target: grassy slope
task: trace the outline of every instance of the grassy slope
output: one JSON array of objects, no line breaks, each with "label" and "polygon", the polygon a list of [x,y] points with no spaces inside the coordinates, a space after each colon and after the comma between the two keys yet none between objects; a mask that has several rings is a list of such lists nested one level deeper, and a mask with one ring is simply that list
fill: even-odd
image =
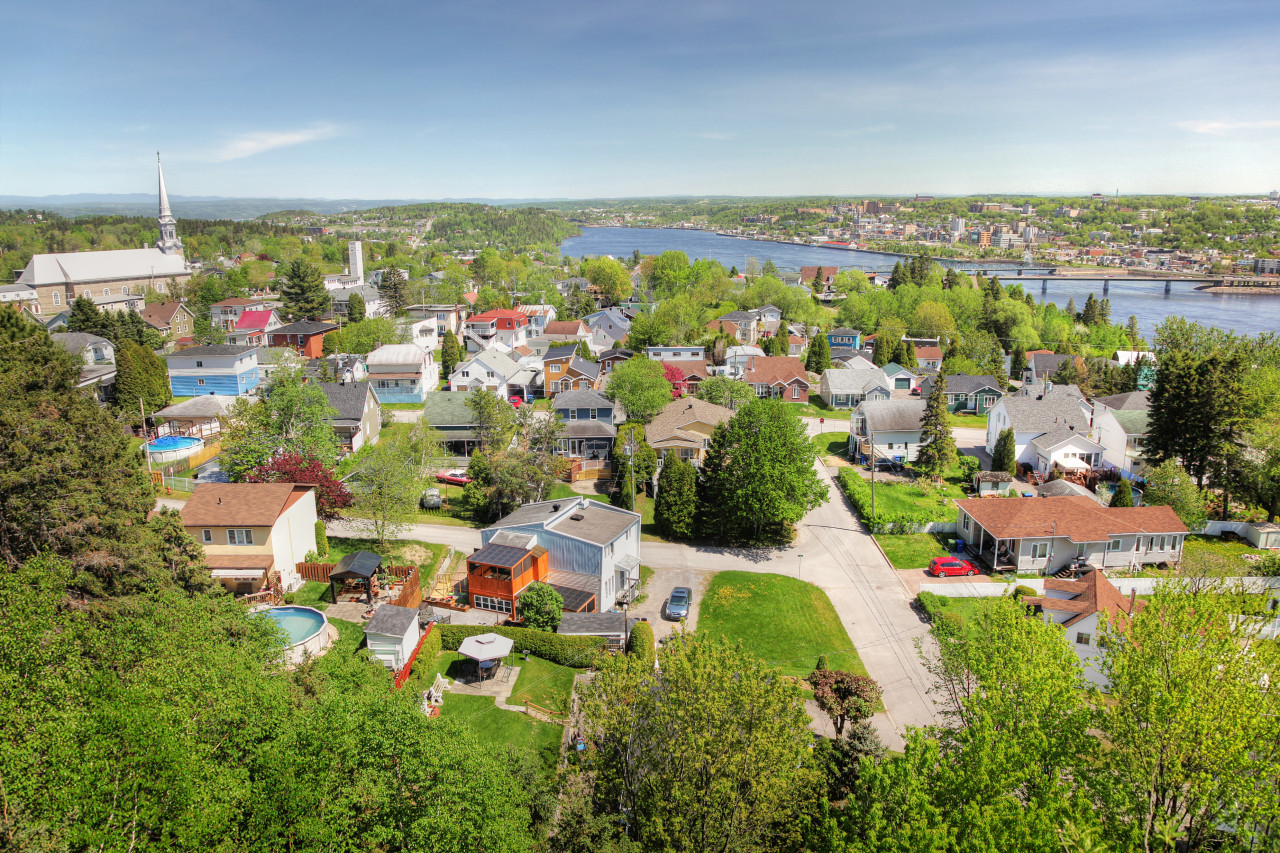
[{"label": "grassy slope", "polygon": [[908,535],[878,535],[876,539],[895,569],[924,569],[934,557],[947,556],[947,552],[933,534],[910,534]]}]

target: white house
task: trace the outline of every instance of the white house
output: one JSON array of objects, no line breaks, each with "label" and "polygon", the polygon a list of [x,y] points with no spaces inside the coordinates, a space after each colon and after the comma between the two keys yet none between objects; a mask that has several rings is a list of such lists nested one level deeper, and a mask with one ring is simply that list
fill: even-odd
[{"label": "white house", "polygon": [[51,333],[50,339],[82,362],[77,388],[94,388],[94,395],[98,402],[104,405],[114,400],[117,374],[114,345],[108,340],[88,333],[60,333]]},{"label": "white house", "polygon": [[468,360],[459,363],[449,378],[449,389],[455,391],[466,391],[480,389],[486,389],[494,392],[504,399],[517,393],[524,397],[523,389],[513,390],[510,383],[523,369],[511,356],[495,347],[491,347],[481,352],[477,353]]},{"label": "white house", "polygon": [[435,389],[438,383],[438,368],[431,354],[414,344],[383,345],[366,356],[366,365],[369,375],[369,380],[380,403],[422,403],[427,392]]},{"label": "white house", "polygon": [[1094,399],[1091,438],[1103,448],[1102,463],[1105,468],[1117,470],[1125,477],[1140,476],[1146,467],[1143,458],[1143,447],[1149,428],[1149,413],[1147,409],[1146,392],[1108,396]]},{"label": "white house", "polygon": [[645,348],[647,359],[665,362],[669,361],[680,362],[684,361],[701,362],[706,363],[704,348],[700,346],[653,346]]},{"label": "white house", "polygon": [[877,367],[866,369],[832,368],[824,371],[820,381],[819,392],[823,400],[833,408],[853,408],[867,400],[887,400],[891,398],[892,385],[885,373]]},{"label": "white house", "polygon": [[864,401],[853,410],[850,421],[850,455],[859,454],[875,460],[886,459],[898,462],[910,462],[916,459],[922,439],[921,421],[924,413],[925,401],[919,399],[905,400],[874,399]]},{"label": "white house", "polygon": [[555,306],[544,304],[529,304],[525,305],[517,305],[515,310],[526,315],[529,321],[528,332],[528,337],[537,337],[545,333],[547,325],[556,320],[557,312]]},{"label": "white house", "polygon": [[1095,570],[1087,573],[1079,580],[1046,579],[1044,597],[1026,597],[1021,601],[1025,605],[1035,607],[1046,622],[1058,625],[1063,629],[1064,639],[1079,657],[1083,673],[1091,682],[1104,691],[1109,687],[1109,682],[1101,670],[1102,654],[1098,646],[1100,621],[1114,622],[1122,613],[1126,618],[1142,614],[1147,602],[1132,596],[1123,596],[1101,571]]},{"label": "white house", "polygon": [[421,635],[417,609],[383,603],[364,627],[367,646],[373,656],[391,670],[398,671],[405,666]]},{"label": "white house", "polygon": [[1001,399],[989,410],[986,449],[992,454],[1001,431],[1010,427],[1014,430],[1017,463],[1030,465],[1044,477],[1056,465],[1066,470],[1090,469],[1101,466],[1103,450],[1100,444],[1090,438],[1088,419],[1081,407],[1081,399],[1059,386],[1050,393],[1040,397],[1010,396]]}]

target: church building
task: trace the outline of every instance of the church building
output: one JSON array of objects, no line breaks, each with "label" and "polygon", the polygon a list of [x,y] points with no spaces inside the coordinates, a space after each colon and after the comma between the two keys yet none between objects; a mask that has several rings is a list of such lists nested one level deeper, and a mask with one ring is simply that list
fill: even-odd
[{"label": "church building", "polygon": [[141,311],[145,305],[146,289],[165,294],[170,277],[180,282],[188,280],[192,273],[183,256],[183,247],[176,231],[176,221],[171,211],[159,158],[157,153],[159,184],[159,238],[154,248],[43,254],[35,255],[13,284],[34,292],[35,298],[28,304],[32,313],[41,317],[52,317],[67,309],[77,296],[87,295],[103,310],[124,310]]}]

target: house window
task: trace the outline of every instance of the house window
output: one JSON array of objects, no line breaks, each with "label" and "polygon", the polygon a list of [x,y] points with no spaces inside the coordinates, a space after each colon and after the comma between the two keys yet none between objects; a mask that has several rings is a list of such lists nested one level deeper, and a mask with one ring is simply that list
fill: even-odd
[{"label": "house window", "polygon": [[127,285],[123,285],[125,286],[122,286],[122,295],[129,295],[129,289]]},{"label": "house window", "polygon": [[577,420],[577,409],[569,409],[569,420],[573,421]]},{"label": "house window", "polygon": [[508,614],[512,614],[512,605],[510,601],[502,599],[476,595],[474,596],[475,608],[480,609],[494,611],[501,613]]},{"label": "house window", "polygon": [[1117,552],[1121,550],[1123,542],[1118,539],[1113,539],[1108,542],[1106,551],[1111,552]]},{"label": "house window", "polygon": [[57,306],[61,306],[61,295],[55,291],[52,295],[52,301],[53,305]]},{"label": "house window", "polygon": [[102,293],[103,297],[108,297],[110,296],[110,292],[109,288],[104,287]]},{"label": "house window", "polygon": [[799,386],[793,386],[792,391],[792,399],[799,399],[800,395],[800,390]]},{"label": "house window", "polygon": [[967,515],[962,515],[961,519],[962,523],[962,527],[966,532],[970,530],[970,517]]},{"label": "house window", "polygon": [[1048,556],[1048,542],[1038,542],[1031,545],[1031,559],[1046,559]]},{"label": "house window", "polygon": [[253,545],[253,535],[251,529],[227,529],[227,540],[229,545]]},{"label": "house window", "polygon": [[1091,634],[1086,632],[1077,632],[1076,637],[1076,644],[1081,645],[1091,645]]},{"label": "house window", "polygon": [[213,541],[212,531],[209,529],[202,529],[202,543],[212,543]]},{"label": "house window", "polygon": [[1166,547],[1166,537],[1163,536],[1159,537],[1152,537],[1149,541],[1149,546],[1147,550],[1164,551]]},{"label": "house window", "polygon": [[889,442],[888,444],[887,442],[887,449],[889,450],[893,450],[894,448],[894,444],[893,442]]},{"label": "house window", "polygon": [[1077,558],[1084,558],[1086,555],[1086,543],[1080,543],[1077,547]]},{"label": "house window", "polygon": [[197,368],[203,367],[203,363],[201,360],[197,360],[195,364]]},{"label": "house window", "polygon": [[197,385],[200,386],[205,386],[206,382],[205,379],[200,378],[202,379],[197,379]]},{"label": "house window", "polygon": [[594,408],[590,410],[590,420],[598,420],[598,410]]}]

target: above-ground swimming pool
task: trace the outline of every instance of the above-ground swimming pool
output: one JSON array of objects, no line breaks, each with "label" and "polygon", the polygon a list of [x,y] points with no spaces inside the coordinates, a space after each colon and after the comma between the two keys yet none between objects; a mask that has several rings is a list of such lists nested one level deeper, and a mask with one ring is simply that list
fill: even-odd
[{"label": "above-ground swimming pool", "polygon": [[290,663],[295,664],[301,662],[308,655],[314,657],[324,653],[331,644],[327,620],[323,613],[313,608],[295,605],[286,605],[260,611],[259,615],[272,619],[284,630],[291,643],[288,653]]},{"label": "above-ground swimming pool", "polygon": [[164,436],[147,443],[148,452],[153,462],[163,462],[182,458],[190,454],[203,445],[203,440],[195,437],[171,436]]}]

